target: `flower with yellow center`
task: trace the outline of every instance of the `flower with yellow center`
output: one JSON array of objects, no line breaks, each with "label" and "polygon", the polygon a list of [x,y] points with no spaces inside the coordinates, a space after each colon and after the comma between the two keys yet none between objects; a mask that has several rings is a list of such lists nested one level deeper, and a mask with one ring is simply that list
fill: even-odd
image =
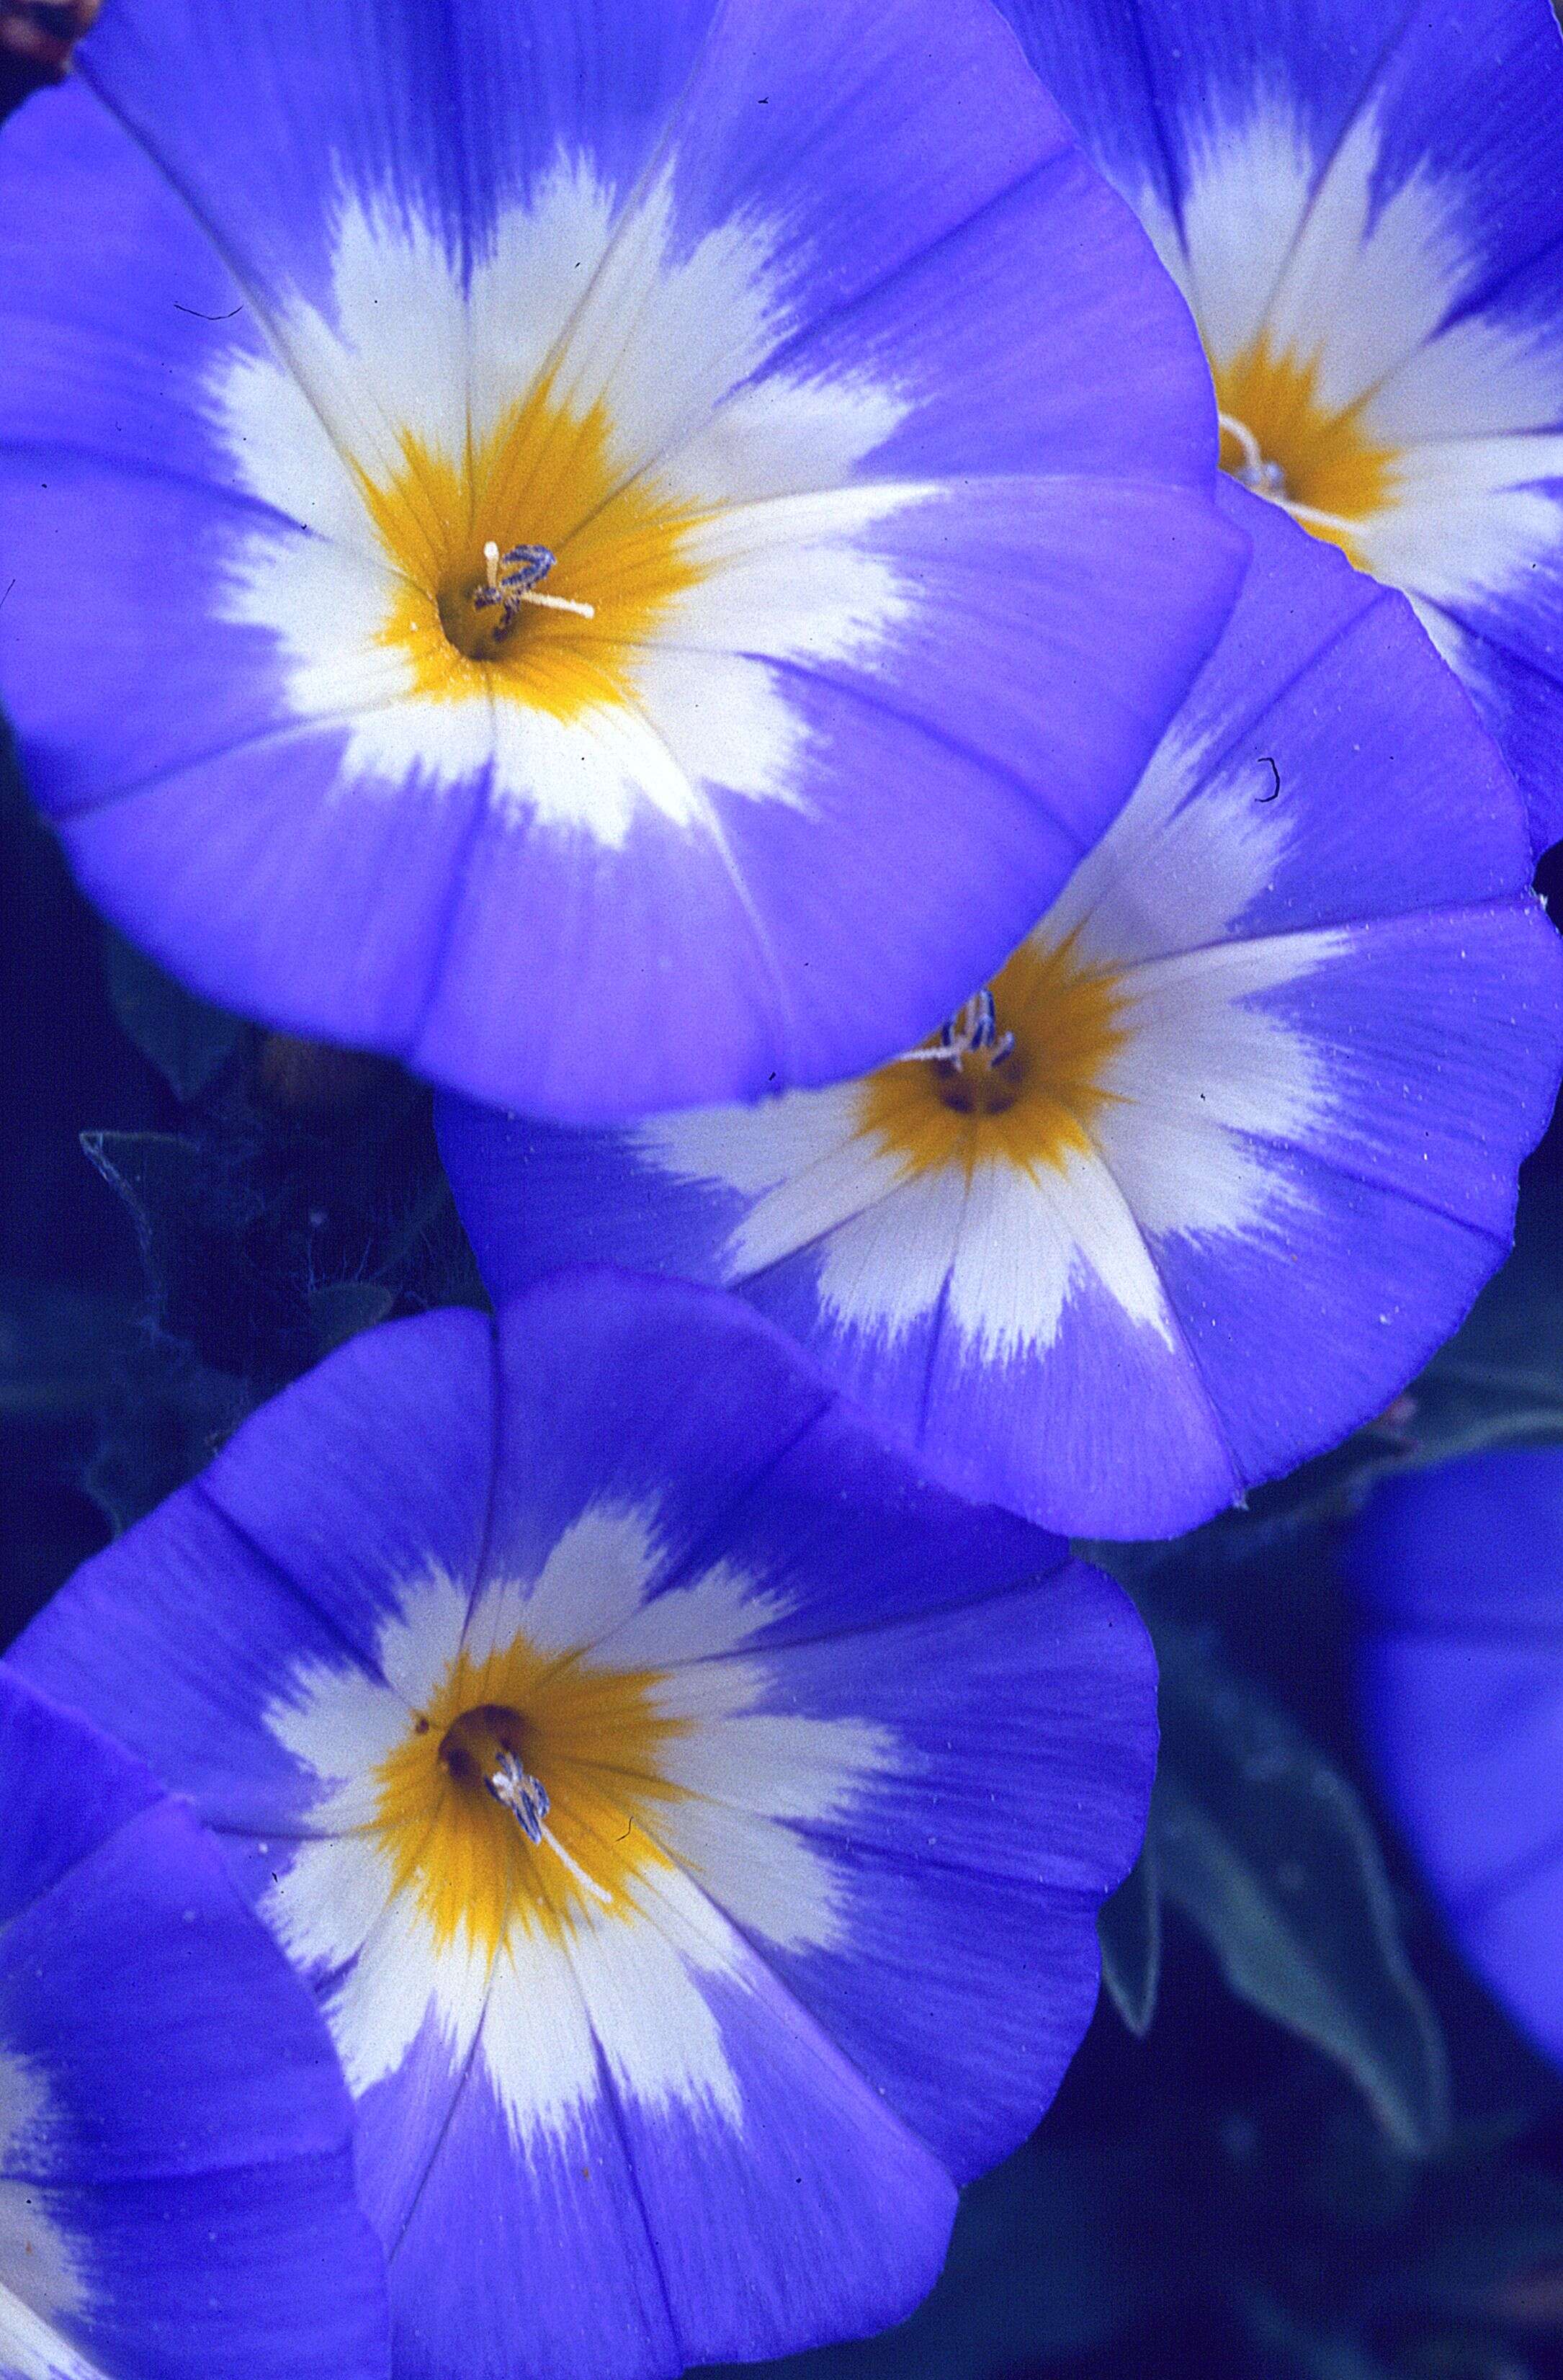
[{"label": "flower with yellow center", "polygon": [[276,11],[211,0],[115,0],[85,43],[68,91],[43,95],[0,147],[0,696],[29,775],[92,897],[181,980],[281,1031],[396,1055],[422,1075],[523,1111],[590,1121],[839,1077],[899,1049],[991,967],[1117,808],[1231,603],[1243,552],[1215,508],[1199,346],[1175,292],[991,9],[968,0],[517,0],[478,13],[430,0],[312,0],[305,42]]},{"label": "flower with yellow center", "polygon": [[959,1020],[939,1038],[870,1076],[860,1093],[859,1129],[894,1160],[908,1182],[956,1168],[969,1178],[986,1165],[1004,1165],[1032,1175],[1089,1151],[1091,1124],[1104,1102],[1115,1096],[1106,1083],[1109,1062],[1124,1038],[1117,1021],[1123,1002],[1116,974],[1078,963],[1071,935],[1054,945],[1029,943],[1015,953],[977,1004],[986,1028],[980,1039],[961,1032]]},{"label": "flower with yellow center", "polygon": [[462,1937],[491,1963],[515,1927],[558,1942],[592,1907],[628,1917],[633,1886],[643,1872],[671,1866],[652,1830],[656,1815],[685,1796],[660,1766],[659,1753],[689,1726],[658,1707],[668,1682],[656,1673],[597,1669],[573,1658],[549,1660],[521,1634],[478,1662],[459,1652],[401,1741],[379,1766],[372,1834],[396,1894],[410,1894],[438,1951]]},{"label": "flower with yellow center", "polygon": [[1563,589],[1563,44],[1547,0],[1481,0],[1475,18],[1424,0],[1305,0],[1280,15],[1264,0],[1241,0],[1192,20],[1186,0],[1000,0],[1031,59],[1109,177],[1134,208],[1194,314],[1215,381],[1224,469],[1384,582],[1406,591],[1436,648],[1460,674],[1522,783],[1537,849],[1563,835],[1563,675],[1557,665]]},{"label": "flower with yellow center", "polygon": [[1032,2130],[1086,2022],[1097,1983],[1096,1909],[1136,1852],[1154,1765],[1154,1662],[1120,1591],[1034,1527],[933,1488],[741,1300],[604,1269],[560,1274],[494,1318],[453,1311],[362,1334],[248,1421],[205,1474],[87,1569],[8,1659],[117,1723],[194,1799],[324,2013],[355,2101],[357,2191],[387,2251],[397,2373],[460,2371],[479,2380],[665,2380],[693,2363],[760,2359],[881,2326],[908,2312],[942,2264],[959,2187]]},{"label": "flower with yellow center", "polygon": [[487,1281],[503,1294],[551,1265],[606,1256],[741,1289],[951,1483],[1077,1536],[1175,1535],[1383,1409],[1460,1316],[1508,1243],[1516,1167],[1550,1103],[1563,948],[1534,904],[1517,796],[1499,758],[1402,602],[1249,492],[1229,486],[1222,504],[1254,539],[1254,561],[1230,627],[1129,805],[1009,962],[930,1038],[868,1074],[821,1092],[660,1116],[618,1129],[570,1133],[446,1101],[440,1118],[445,1163]]},{"label": "flower with yellow center", "polygon": [[[377,633],[386,650],[404,660],[418,698],[438,703],[503,702],[543,714],[561,727],[633,702],[636,650],[651,641],[677,601],[707,575],[697,553],[702,513],[697,502],[623,475],[604,400],[579,414],[559,400],[546,379],[499,422],[460,467],[405,436],[402,468],[384,487],[364,477],[363,498],[394,578],[394,606]],[[536,558],[506,574],[518,584],[513,597],[501,587],[502,566],[510,554]]]}]

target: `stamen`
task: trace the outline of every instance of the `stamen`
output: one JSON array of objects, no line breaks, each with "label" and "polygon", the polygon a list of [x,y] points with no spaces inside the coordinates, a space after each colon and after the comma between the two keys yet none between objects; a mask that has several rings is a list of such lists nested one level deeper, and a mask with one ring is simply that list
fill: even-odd
[{"label": "stamen", "polygon": [[550,1796],[541,1782],[530,1776],[515,1755],[507,1751],[501,1753],[494,1770],[486,1781],[489,1793],[515,1816],[528,1840],[537,1845],[542,1841],[545,1830],[543,1823],[551,1806]]},{"label": "stamen", "polygon": [[1219,410],[1218,417],[1219,428],[1233,437],[1242,448],[1244,460],[1232,476],[1252,491],[1273,500],[1285,503],[1286,477],[1281,465],[1265,457],[1258,441],[1249,427],[1237,417]]},{"label": "stamen", "polygon": [[1363,521],[1354,521],[1282,496],[1276,500],[1300,523],[1312,527],[1320,528],[1350,537],[1361,536]]},{"label": "stamen", "polygon": [[966,1057],[985,1051],[989,1067],[999,1065],[1013,1052],[1016,1038],[1012,1031],[999,1032],[995,1004],[991,991],[986,988],[972,996],[942,1028],[939,1044],[904,1052],[899,1062],[924,1062],[960,1064]]},{"label": "stamen", "polygon": [[570,1855],[545,1822],[551,1803],[545,1786],[527,1771],[518,1758],[511,1752],[502,1752],[493,1772],[486,1781],[490,1794],[515,1815],[530,1843],[551,1849],[576,1881],[605,1906],[612,1906],[612,1896]]},{"label": "stamen", "polygon": [[503,615],[495,633],[502,636],[512,624],[524,602],[592,621],[596,615],[595,605],[538,592],[538,584],[556,566],[556,554],[541,545],[516,545],[502,552],[496,541],[490,539],[483,547],[486,583],[475,590],[472,599],[475,610],[499,609]]},{"label": "stamen", "polygon": [[574,1859],[547,1827],[542,1829],[542,1839],[578,1883],[606,1907],[613,1906],[613,1896],[582,1867]]}]

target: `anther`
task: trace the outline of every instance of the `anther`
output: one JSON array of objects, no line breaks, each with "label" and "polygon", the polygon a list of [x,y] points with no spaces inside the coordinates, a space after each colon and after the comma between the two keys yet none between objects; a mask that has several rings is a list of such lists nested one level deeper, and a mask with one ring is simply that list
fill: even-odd
[{"label": "anther", "polygon": [[1359,533],[1361,524],[1296,500],[1289,494],[1286,472],[1280,464],[1265,456],[1255,435],[1241,419],[1222,411],[1217,416],[1221,431],[1230,435],[1242,448],[1242,459],[1231,475],[1244,487],[1276,504],[1305,527],[1348,537]]},{"label": "anther", "polygon": [[1242,483],[1259,492],[1273,495],[1285,490],[1285,476],[1279,466],[1265,457],[1257,439],[1245,422],[1223,411],[1218,411],[1218,419],[1220,431],[1232,437],[1242,449],[1242,462],[1234,474]]},{"label": "anther", "polygon": [[991,990],[986,988],[971,997],[942,1027],[938,1044],[904,1052],[903,1062],[930,1062],[958,1065],[967,1057],[981,1051],[986,1054],[988,1066],[996,1066],[1012,1054],[1016,1043],[1012,1031],[999,1032],[996,1009]]},{"label": "anther", "polygon": [[550,549],[539,545],[516,545],[503,552],[494,540],[484,544],[485,584],[475,590],[472,599],[476,610],[497,609],[503,613],[496,633],[502,634],[511,625],[522,604],[530,604],[591,620],[597,615],[595,605],[539,592],[539,583],[555,567],[557,557]]},{"label": "anther", "polygon": [[501,1752],[494,1769],[485,1782],[491,1797],[513,1814],[530,1843],[550,1849],[577,1882],[605,1906],[612,1906],[612,1896],[574,1859],[545,1823],[551,1803],[542,1781],[531,1776],[513,1753]]},{"label": "anther", "polygon": [[545,1820],[551,1806],[549,1794],[540,1780],[531,1777],[515,1755],[508,1751],[501,1753],[493,1773],[486,1779],[489,1793],[515,1816],[528,1840],[537,1845],[543,1841]]}]

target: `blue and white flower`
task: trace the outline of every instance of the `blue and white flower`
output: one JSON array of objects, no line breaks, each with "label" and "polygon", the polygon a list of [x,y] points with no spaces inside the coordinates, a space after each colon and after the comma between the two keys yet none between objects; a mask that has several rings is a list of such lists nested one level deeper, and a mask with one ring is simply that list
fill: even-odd
[{"label": "blue and white flower", "polygon": [[1225,467],[1412,599],[1436,644],[1463,676],[1521,779],[1538,849],[1563,835],[1563,51],[1548,1],[1302,0],[1280,11],[1265,0],[1192,9],[1184,0],[1001,0],[1031,57],[1109,176],[1136,208],[1197,318],[1219,394]]},{"label": "blue and white flower", "polygon": [[938,2274],[961,2180],[998,2159],[1034,2126],[1081,2036],[1097,1994],[1096,1908],[1136,1853],[1155,1759],[1154,1666],[1142,1626],[1118,1588],[1024,1523],[924,1485],[783,1338],[736,1299],[610,1272],[555,1276],[500,1316],[441,1313],[360,1337],[248,1422],[204,1475],[81,1571],[12,1651],[22,1671],[107,1719],[197,1803],[323,2007],[357,2104],[359,2190],[390,2252],[397,2375],[618,2380],[718,2359],[766,2357],[899,2319]]},{"label": "blue and white flower", "polygon": [[1563,2066],[1563,1447],[1499,1450],[1385,1484],[1375,1493],[1347,1547],[1347,1560],[1362,1601],[1361,1686],[1364,1731],[1388,1803],[1416,1853],[1456,1942],[1501,2002],[1556,2064]]},{"label": "blue and white flower", "polygon": [[391,2349],[382,2252],[354,2198],[350,2105],[317,2009],[234,1888],[217,1848],[136,1760],[0,1666],[0,2371],[10,2380],[294,2380],[304,2372],[386,2380]]},{"label": "blue and white flower", "polygon": [[1230,488],[1223,502],[1253,535],[1254,559],[1231,624],[1126,808],[981,999],[908,1056],[836,1088],[584,1132],[444,1101],[441,1138],[460,1208],[495,1294],[561,1261],[602,1257],[736,1288],[792,1332],[939,1476],[1071,1534],[1134,1537],[1180,1531],[1374,1415],[1452,1330],[1509,1244],[1518,1162],[1545,1124],[1563,1045],[1563,951],[1532,893],[1523,813],[1508,771],[1405,605],[1253,497]]},{"label": "blue and white flower", "polygon": [[987,1],[541,0],[455,13],[426,0],[319,0],[308,18],[236,0],[118,0],[80,50],[77,87],[30,104],[0,139],[1,685],[31,782],[91,893],[156,956],[210,995],[298,1030],[396,1051],[436,1078],[548,1114],[591,1118],[833,1077],[885,1054],[995,963],[1119,807],[1229,607],[1242,554],[1213,509],[1215,417],[1196,340],[1139,226],[1088,164]]}]

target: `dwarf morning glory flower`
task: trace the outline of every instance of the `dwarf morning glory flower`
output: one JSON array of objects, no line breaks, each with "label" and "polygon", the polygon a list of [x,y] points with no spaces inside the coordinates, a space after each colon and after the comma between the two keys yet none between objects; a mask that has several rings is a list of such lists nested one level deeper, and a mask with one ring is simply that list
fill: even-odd
[{"label": "dwarf morning glory flower", "polygon": [[307,15],[231,0],[118,0],[80,51],[78,89],[36,101],[0,139],[0,681],[31,781],[91,893],[156,956],[209,995],[297,1030],[396,1051],[439,1080],[555,1115],[593,1118],[831,1077],[886,1054],[991,965],[1114,813],[1225,614],[1242,557],[1213,509],[1215,418],[1196,338],[1133,217],[1089,166],[987,0],[525,0],[456,12],[430,0],[317,0]]},{"label": "dwarf morning glory flower", "polygon": [[1155,1757],[1154,1670],[1144,1631],[1118,1588],[1024,1524],[922,1484],[783,1338],[740,1302],[681,1285],[591,1271],[542,1283],[499,1318],[443,1312],[360,1337],[249,1421],[202,1477],[78,1573],[9,1658],[117,1727],[219,1829],[284,1945],[318,1990],[358,2106],[358,2187],[390,2252],[397,2374],[616,2379],[721,2358],[769,2356],[898,2319],[938,2273],[960,2181],[998,2158],[1036,2123],[1084,2029],[1097,1991],[1096,1906],[1135,1853]]},{"label": "dwarf morning glory flower", "polygon": [[1563,50],[1548,0],[1477,0],[1459,10],[1427,0],[1301,0],[1280,11],[1265,0],[1192,9],[1184,0],[1001,0],[1032,59],[1108,176],[1135,206],[1194,311],[1215,374],[1226,468],[1412,597],[1436,644],[1463,676],[1522,781],[1537,849],[1563,835]]},{"label": "dwarf morning glory flower", "polygon": [[1453,1327],[1508,1245],[1518,1160],[1543,1130],[1559,1067],[1563,953],[1528,887],[1530,857],[1513,780],[1406,606],[1238,489],[1223,501],[1254,537],[1254,562],[1231,624],[1126,809],[988,989],[920,1050],[837,1088],[580,1133],[445,1101],[442,1140],[460,1208],[495,1293],[583,1253],[730,1284],[805,1341],[830,1373],[951,1483],[1072,1534],[1136,1536],[1180,1531],[1377,1413]]},{"label": "dwarf morning glory flower", "polygon": [[1563,2065],[1563,1447],[1496,1451],[1387,1484],[1375,1491],[1348,1546],[1348,1564],[1363,1597],[1362,1692],[1365,1729],[1388,1803],[1411,1840],[1456,1939],[1498,1998],[1554,2060]]},{"label": "dwarf morning glory flower", "polygon": [[354,2198],[349,2104],[326,2032],[309,1998],[235,1888],[218,1850],[138,1761],[0,1666],[0,2370],[11,2380],[297,2380],[305,2373],[378,2380],[390,2370],[383,2259]]}]

